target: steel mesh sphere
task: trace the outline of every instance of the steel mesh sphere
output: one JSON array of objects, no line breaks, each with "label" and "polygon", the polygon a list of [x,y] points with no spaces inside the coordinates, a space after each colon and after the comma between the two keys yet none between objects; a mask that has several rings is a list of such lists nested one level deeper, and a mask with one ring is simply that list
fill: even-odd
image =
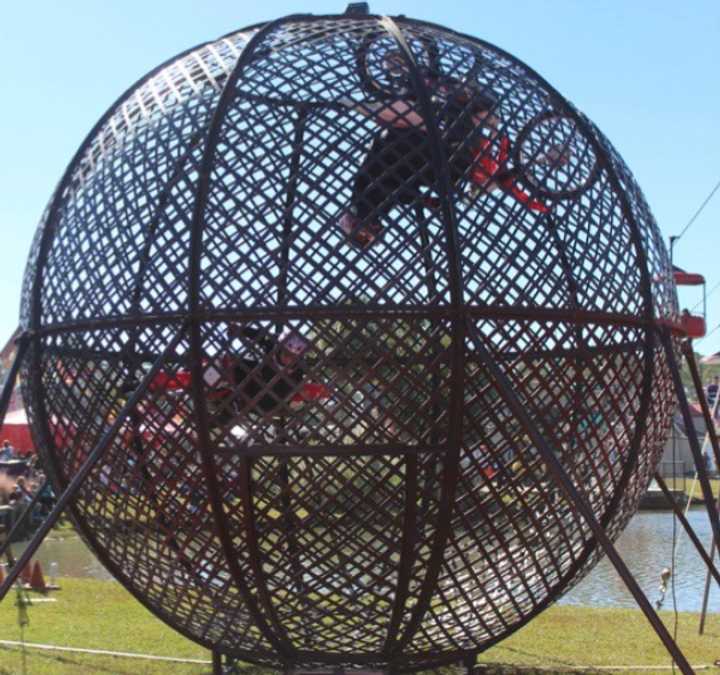
[{"label": "steel mesh sphere", "polygon": [[[158,370],[71,507],[82,534],[111,572],[156,614],[185,635],[223,653],[266,664],[357,664],[417,668],[481,651],[520,627],[589,571],[599,554],[589,527],[553,480],[488,361],[488,355],[612,539],[630,518],[659,458],[673,401],[666,360],[655,333],[658,323],[677,315],[668,261],[649,209],[622,159],[595,127],[532,70],[492,45],[408,18],[298,16],[241,31],[181,54],[129,89],[95,127],[67,170],[40,225],[27,269],[20,317],[33,342],[23,379],[33,433],[59,490],[66,485],[152,367]],[[306,341],[290,371],[277,360],[288,330]],[[379,236],[368,245],[355,236],[368,225]],[[386,144],[410,128],[402,152]]]}]

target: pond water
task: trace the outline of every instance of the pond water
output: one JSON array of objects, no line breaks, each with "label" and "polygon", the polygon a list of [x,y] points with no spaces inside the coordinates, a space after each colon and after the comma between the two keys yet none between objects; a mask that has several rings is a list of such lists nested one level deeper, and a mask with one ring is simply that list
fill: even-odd
[{"label": "pond water", "polygon": [[[659,598],[660,573],[663,568],[671,566],[673,534],[673,517],[670,511],[644,511],[636,514],[620,537],[616,545],[625,562],[652,603]],[[610,562],[604,557],[587,577],[561,599],[559,603],[590,606],[637,607],[635,602]],[[703,562],[678,522],[676,528],[675,598],[677,610],[700,612],[706,575]],[[56,563],[61,576],[113,579],[77,536],[59,540],[51,537],[42,544],[38,557],[47,577],[52,562]],[[707,545],[711,538],[711,529],[706,511],[700,507],[689,510],[688,519],[701,541]],[[711,584],[709,611],[720,612],[720,591],[716,584]],[[669,588],[662,609],[673,609],[672,588]],[[24,548],[24,544],[15,544],[12,549],[17,557]]]},{"label": "pond water", "polygon": [[[660,574],[663,567],[672,567],[673,529],[674,518],[671,511],[641,511],[634,516],[615,544],[618,551],[643,591],[653,604],[659,598]],[[676,606],[679,611],[701,612],[706,573],[705,565],[679,522],[676,523],[676,555],[674,581]],[[608,559],[604,557],[587,577],[561,599],[559,603],[590,606],[637,607],[636,603]],[[693,507],[688,514],[688,520],[700,540],[707,548],[712,538],[711,527],[705,507]],[[714,581],[711,585],[708,608],[710,612],[720,612],[720,590]],[[673,608],[672,588],[669,584],[663,607],[666,611]]]},{"label": "pond water", "polygon": [[[34,558],[40,561],[47,582],[52,563],[57,563],[57,573],[61,576],[79,578],[86,577],[105,580],[114,579],[95,557],[78,536],[70,536],[60,539],[52,536],[52,532],[43,543]],[[27,542],[13,544],[12,549],[16,559],[25,551]]]}]

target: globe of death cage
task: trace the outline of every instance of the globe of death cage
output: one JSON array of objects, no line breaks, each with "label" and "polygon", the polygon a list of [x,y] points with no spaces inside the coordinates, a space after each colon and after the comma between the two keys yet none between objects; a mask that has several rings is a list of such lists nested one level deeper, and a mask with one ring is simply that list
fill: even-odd
[{"label": "globe of death cage", "polygon": [[218,653],[266,664],[341,664],[416,669],[481,651],[526,623],[588,572],[600,555],[588,524],[551,476],[536,439],[542,437],[612,540],[631,517],[659,458],[673,403],[668,365],[655,333],[657,324],[678,316],[669,262],[645,200],[619,155],[595,126],[531,69],[488,43],[406,17],[301,15],[241,30],[176,56],[140,80],[98,122],[66,170],[38,229],[26,273],[20,320],[33,337],[22,380],[33,434],[58,490],[65,487],[109,428],[117,431],[70,507],[84,538],[117,579],[167,624]]}]

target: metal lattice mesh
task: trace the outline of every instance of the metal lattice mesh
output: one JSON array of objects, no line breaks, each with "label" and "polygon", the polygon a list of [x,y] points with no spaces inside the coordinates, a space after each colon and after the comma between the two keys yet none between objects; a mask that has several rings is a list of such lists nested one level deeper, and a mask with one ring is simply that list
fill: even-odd
[{"label": "metal lattice mesh", "polygon": [[[559,489],[484,359],[489,354],[607,532],[616,538],[635,509],[660,454],[672,404],[667,362],[654,336],[656,321],[678,316],[668,261],[649,209],[622,160],[601,133],[534,72],[490,45],[406,18],[292,17],[190,50],[143,79],[108,112],[82,146],[51,202],[34,242],[23,291],[22,322],[37,338],[23,381],[34,433],[62,488],[120,412],[128,396],[173,338],[182,337],[90,476],[72,510],[85,536],[110,570],[153,611],[184,634],[223,653],[269,664],[359,663],[414,668],[483,650],[526,622],[587,573],[599,556],[590,528]],[[288,330],[303,343],[288,355]]]}]

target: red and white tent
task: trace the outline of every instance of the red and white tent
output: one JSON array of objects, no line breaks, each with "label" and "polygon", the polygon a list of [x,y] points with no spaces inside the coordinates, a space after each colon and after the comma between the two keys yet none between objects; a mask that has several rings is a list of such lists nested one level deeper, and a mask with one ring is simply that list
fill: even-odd
[{"label": "red and white tent", "polygon": [[33,453],[34,449],[27,418],[24,409],[19,409],[7,413],[3,424],[0,428],[0,443],[7,439],[19,455],[27,455]]},{"label": "red and white tent", "polygon": [[[13,390],[4,421],[0,427],[0,444],[7,439],[20,455],[27,455],[35,452],[26,415],[18,381]],[[5,369],[9,370],[15,357],[16,351],[16,339],[20,332],[18,328],[0,351],[0,362]]]}]

